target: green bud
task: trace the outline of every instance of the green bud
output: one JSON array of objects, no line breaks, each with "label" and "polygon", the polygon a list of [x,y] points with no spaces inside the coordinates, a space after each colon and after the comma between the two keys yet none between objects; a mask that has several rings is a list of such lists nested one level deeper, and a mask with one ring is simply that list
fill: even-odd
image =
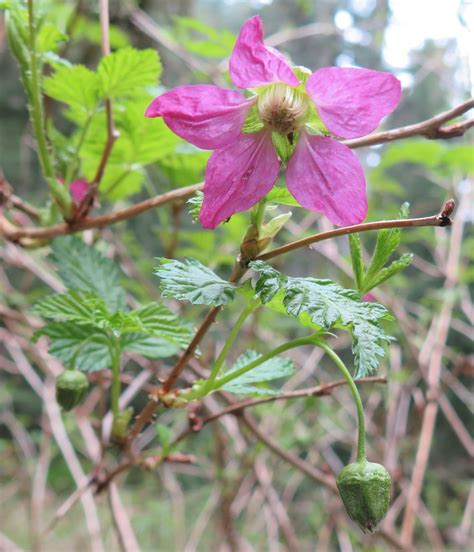
[{"label": "green bud", "polygon": [[382,465],[365,460],[345,466],[336,479],[337,486],[347,512],[350,518],[357,523],[363,532],[374,532],[377,526],[387,513],[389,506],[391,490],[391,481],[389,473]]},{"label": "green bud", "polygon": [[112,426],[111,437],[114,442],[121,443],[126,436],[129,424],[132,418],[134,411],[133,407],[129,407],[124,410],[120,412],[114,417]]},{"label": "green bud", "polygon": [[56,399],[58,403],[64,410],[69,411],[79,404],[84,399],[89,387],[89,383],[87,377],[82,372],[75,370],[66,370],[56,379]]}]

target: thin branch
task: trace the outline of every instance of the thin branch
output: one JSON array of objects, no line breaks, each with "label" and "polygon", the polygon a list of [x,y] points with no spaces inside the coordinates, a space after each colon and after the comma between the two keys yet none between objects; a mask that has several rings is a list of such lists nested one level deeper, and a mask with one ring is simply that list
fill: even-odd
[{"label": "thin branch", "polygon": [[[232,404],[220,411],[202,420],[202,426],[227,414],[238,413],[247,408],[256,406],[262,404],[275,401],[309,397],[318,397],[330,395],[332,390],[343,385],[347,384],[346,380],[342,379],[336,381],[310,388],[292,391],[268,397],[253,399],[247,399],[243,401]],[[370,376],[355,380],[355,384],[372,383],[387,383],[387,376]]]},{"label": "thin branch", "polygon": [[435,226],[440,227],[449,226],[453,223],[449,217],[454,209],[454,200],[448,200],[439,214],[428,217],[409,219],[398,219],[394,220],[370,222],[343,227],[328,231],[319,233],[290,243],[257,256],[255,260],[268,260],[280,255],[309,245],[336,237],[350,234],[390,228],[403,228],[412,227]]},{"label": "thin branch", "polygon": [[87,218],[72,224],[66,223],[62,223],[43,228],[32,228],[34,227],[20,228],[16,227],[0,215],[0,235],[2,235],[8,240],[17,242],[21,245],[26,245],[21,241],[25,238],[37,240],[49,240],[58,236],[76,233],[87,229],[100,228],[114,224],[135,217],[146,211],[175,201],[189,198],[197,191],[202,189],[203,183],[176,189],[143,201],[123,209],[94,217]]},{"label": "thin branch", "polygon": [[343,141],[344,144],[351,148],[356,148],[374,145],[417,136],[422,136],[431,139],[446,139],[461,136],[474,124],[473,119],[446,127],[442,128],[443,124],[465,113],[474,107],[474,98],[472,98],[449,110],[424,121],[415,124],[386,131],[359,138]]}]

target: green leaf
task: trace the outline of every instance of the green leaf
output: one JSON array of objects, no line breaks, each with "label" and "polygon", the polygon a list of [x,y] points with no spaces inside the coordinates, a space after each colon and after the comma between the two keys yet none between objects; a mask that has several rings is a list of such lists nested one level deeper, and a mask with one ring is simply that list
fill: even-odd
[{"label": "green leaf", "polygon": [[60,43],[67,40],[67,35],[59,29],[57,26],[50,22],[46,22],[42,24],[36,37],[36,48],[39,53],[57,52]]},{"label": "green leaf", "polygon": [[85,292],[70,291],[63,294],[54,294],[47,297],[34,306],[34,312],[46,318],[59,320],[73,321],[79,324],[93,325],[99,327],[103,327],[107,320],[107,313],[104,301],[93,293]]},{"label": "green leaf", "polygon": [[358,290],[362,291],[363,286],[364,274],[364,265],[362,257],[362,253],[361,244],[360,238],[358,234],[349,234],[349,241],[351,256],[354,278]]},{"label": "green leaf", "polygon": [[176,260],[172,260],[161,258],[161,265],[154,270],[160,279],[160,286],[163,297],[172,297],[179,300],[188,301],[194,304],[216,305],[215,306],[226,304],[233,301],[235,297],[235,286],[227,281],[222,279],[212,271],[195,259],[188,258],[184,263]]},{"label": "green leaf", "polygon": [[152,303],[135,310],[130,313],[139,323],[140,331],[145,332],[163,340],[173,343],[183,348],[188,345],[193,336],[193,332],[189,325],[185,324],[165,306],[156,303]]},{"label": "green leaf", "polygon": [[204,195],[202,191],[197,191],[194,196],[188,199],[186,203],[187,205],[188,211],[194,221],[198,220],[204,198]]},{"label": "green leaf", "polygon": [[93,114],[97,108],[98,100],[99,82],[97,74],[82,65],[68,66],[58,66],[52,76],[44,79],[44,90],[46,94],[56,100],[67,104],[73,109],[88,115]]},{"label": "green leaf", "polygon": [[249,264],[249,266],[261,274],[255,285],[255,291],[257,296],[259,297],[263,304],[267,303],[272,300],[277,293],[281,290],[285,280],[281,273],[268,264],[262,261],[254,261]]},{"label": "green leaf", "polygon": [[[400,228],[382,229],[378,234],[375,249],[370,263],[367,269],[364,282],[364,287],[367,282],[371,282],[388,261],[391,256],[398,247],[400,243]],[[406,218],[408,214],[408,204],[406,203],[402,205],[400,213],[400,218]]]},{"label": "green leaf", "polygon": [[[171,132],[162,119],[150,119],[143,116],[144,111],[151,100],[151,96],[145,95],[131,100],[121,101],[114,110],[114,121],[120,136],[115,142],[101,182],[101,193],[110,199],[115,200],[122,199],[138,192],[141,188],[145,179],[145,166],[156,162],[175,154],[177,146],[181,143],[181,139]],[[106,127],[107,129],[105,113],[98,113],[92,118],[81,152],[82,172],[87,179],[91,180],[95,174],[100,161],[107,138]]]},{"label": "green leaf", "polygon": [[49,353],[62,361],[68,365],[73,366],[77,369],[86,372],[91,372],[100,370],[110,368],[111,364],[110,341],[105,333],[98,332],[94,326],[80,325],[74,322],[54,322],[48,324],[35,333],[33,337],[35,340],[44,335],[50,338]]},{"label": "green leaf", "polygon": [[384,268],[378,272],[376,276],[371,280],[364,283],[363,291],[361,292],[366,293],[376,287],[385,281],[403,270],[409,266],[412,262],[413,258],[413,254],[408,253],[403,255],[398,259],[392,262],[389,266]]},{"label": "green leaf", "polygon": [[93,292],[103,299],[109,311],[113,312],[123,309],[125,305],[125,294],[120,284],[121,274],[117,266],[110,260],[106,258],[93,247],[88,247],[80,238],[73,236],[55,238],[52,245],[53,259],[57,262],[59,275],[67,287],[72,290]]},{"label": "green leaf", "polygon": [[142,91],[146,86],[156,86],[161,73],[161,65],[156,51],[151,49],[138,50],[131,48],[123,48],[105,57],[103,57],[98,67],[98,71],[101,87],[101,91],[104,97],[115,98],[119,96],[130,96]]},{"label": "green leaf", "polygon": [[283,292],[282,302],[287,314],[298,318],[305,313],[309,315],[311,322],[326,331],[335,328],[345,329],[351,332],[353,340],[353,351],[355,355],[356,377],[361,377],[373,372],[379,364],[379,358],[384,355],[383,344],[390,341],[391,337],[386,334],[380,324],[382,320],[392,319],[386,308],[380,304],[361,301],[358,291],[343,288],[331,280],[326,280],[310,278],[287,278],[261,261],[250,263],[250,267],[260,272],[260,276],[255,285],[256,295],[266,304],[278,294]]},{"label": "green leaf", "polygon": [[[238,394],[259,394],[268,395],[280,392],[267,388],[260,388],[249,384],[261,383],[283,378],[287,378],[293,374],[295,370],[294,364],[291,359],[280,357],[273,357],[265,362],[246,373],[223,385],[221,389]],[[255,351],[249,350],[239,357],[230,371],[225,374],[226,376],[240,369],[250,363],[258,359],[261,355]]]},{"label": "green leaf", "polygon": [[159,358],[167,358],[173,356],[179,352],[180,348],[177,344],[170,341],[149,335],[138,333],[125,333],[120,338],[121,347],[123,351],[133,352],[152,359]]}]

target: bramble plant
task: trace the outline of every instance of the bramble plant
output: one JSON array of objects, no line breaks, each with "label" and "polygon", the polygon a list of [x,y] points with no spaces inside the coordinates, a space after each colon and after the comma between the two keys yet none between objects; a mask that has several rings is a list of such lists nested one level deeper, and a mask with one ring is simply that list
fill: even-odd
[{"label": "bramble plant", "polygon": [[[195,413],[213,395],[239,414],[249,406],[281,397],[283,384],[300,368],[286,352],[302,347],[307,351],[319,350],[340,373],[354,400],[358,424],[356,456],[334,479],[349,517],[365,532],[375,531],[389,509],[391,480],[383,465],[367,460],[364,412],[359,386],[370,385],[397,331],[393,313],[369,293],[411,265],[412,253],[398,254],[402,228],[450,226],[455,203],[449,199],[436,215],[409,219],[409,204],[403,203],[395,219],[365,222],[370,202],[370,187],[354,148],[416,135],[437,138],[451,137],[442,125],[473,107],[473,102],[417,125],[371,135],[383,119],[395,110],[401,98],[401,83],[390,73],[361,68],[327,67],[314,71],[294,65],[278,51],[265,45],[261,18],[257,15],[244,22],[235,42],[226,49],[227,34],[217,37],[219,57],[229,56],[229,81],[243,92],[232,89],[224,78],[217,84],[188,84],[165,90],[160,84],[162,64],[156,50],[132,48],[116,28],[109,26],[107,1],[100,1],[102,57],[94,68],[69,62],[64,53],[74,37],[74,10],[55,14],[50,2],[3,2],[10,49],[19,64],[41,171],[50,193],[47,205],[28,213],[37,226],[17,225],[5,209],[0,218],[0,232],[6,240],[25,248],[46,248],[60,282],[56,292],[37,299],[32,315],[41,317],[41,327],[34,323],[33,343],[48,345],[49,354],[60,361],[65,371],[56,378],[56,400],[65,412],[81,406],[91,388],[105,395],[110,380],[110,425],[101,425],[107,411],[97,405],[101,454],[89,483],[99,491],[106,489],[118,474],[134,466],[147,469],[167,461],[190,461],[177,449],[189,432],[179,434],[154,419],[157,412],[187,409],[192,430],[201,429]],[[167,250],[155,261],[140,259],[156,277],[152,300],[132,268],[112,260],[99,232],[82,239],[79,232],[104,228],[163,205],[171,205],[172,220],[162,214],[163,234],[169,237]],[[347,256],[352,266],[352,281],[336,282],[317,266],[304,264],[290,274],[271,261],[283,255],[340,236],[347,236]],[[160,379],[147,388],[148,401],[135,411],[121,400],[122,386],[134,380],[126,377],[130,357],[160,362]],[[291,220],[289,208],[320,213],[336,226],[284,243]],[[243,328],[250,319],[257,325],[263,316],[267,320],[285,320],[292,338],[274,340],[269,325],[267,341],[248,349]],[[203,229],[184,255],[176,255],[176,241],[169,229],[180,218]],[[167,175],[174,189],[134,204],[132,199],[140,190],[152,188],[149,169]],[[220,328],[216,356],[204,338],[224,308],[232,318],[231,330]],[[229,240],[234,248],[220,248],[214,233],[227,232],[230,217],[242,221]],[[145,428],[155,426],[159,451],[152,454],[139,438]],[[61,104],[62,121],[49,115],[44,98]],[[335,338],[350,344],[352,356],[338,353]],[[2,203],[13,209],[21,204],[10,190]],[[183,304],[205,306],[208,312],[200,320],[198,310],[183,310]],[[380,534],[393,543],[395,538],[387,526]],[[360,238],[365,232],[377,233],[373,243]],[[214,412],[204,424],[222,415]],[[453,132],[465,132],[461,122]],[[198,182],[205,171],[204,185]]]}]

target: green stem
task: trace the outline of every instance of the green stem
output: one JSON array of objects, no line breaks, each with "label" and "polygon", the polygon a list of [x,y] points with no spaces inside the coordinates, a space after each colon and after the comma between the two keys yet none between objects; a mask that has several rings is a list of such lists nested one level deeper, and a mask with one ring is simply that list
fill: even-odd
[{"label": "green stem", "polygon": [[317,340],[316,345],[323,349],[327,355],[331,358],[341,371],[351,391],[356,404],[358,420],[358,432],[357,455],[357,462],[362,462],[366,460],[365,433],[365,420],[363,406],[361,398],[356,385],[349,371],[342,360],[326,342]]},{"label": "green stem", "polygon": [[227,338],[221,351],[215,362],[210,375],[205,384],[203,390],[207,394],[213,387],[213,385],[224,363],[229,351],[235,340],[242,326],[250,314],[258,307],[259,303],[251,301],[246,306],[235,323]]},{"label": "green stem", "polygon": [[118,339],[114,338],[114,340],[111,351],[112,355],[112,363],[111,367],[112,371],[111,397],[113,418],[115,420],[119,413],[119,400],[121,387],[120,382],[120,369],[121,351]]},{"label": "green stem", "polygon": [[290,349],[305,345],[314,344],[315,342],[315,335],[306,337],[294,339],[284,344],[261,356],[255,360],[239,369],[216,380],[214,387],[216,389],[244,374],[268,360]]},{"label": "green stem", "polygon": [[51,193],[64,215],[69,216],[71,211],[71,201],[66,189],[58,183],[55,177],[53,163],[51,159],[46,136],[45,121],[40,81],[41,79],[41,68],[38,62],[36,47],[35,29],[33,0],[28,0],[29,34],[30,61],[31,65],[30,78],[30,111],[33,128],[37,144],[38,156],[43,174],[48,184]]}]

